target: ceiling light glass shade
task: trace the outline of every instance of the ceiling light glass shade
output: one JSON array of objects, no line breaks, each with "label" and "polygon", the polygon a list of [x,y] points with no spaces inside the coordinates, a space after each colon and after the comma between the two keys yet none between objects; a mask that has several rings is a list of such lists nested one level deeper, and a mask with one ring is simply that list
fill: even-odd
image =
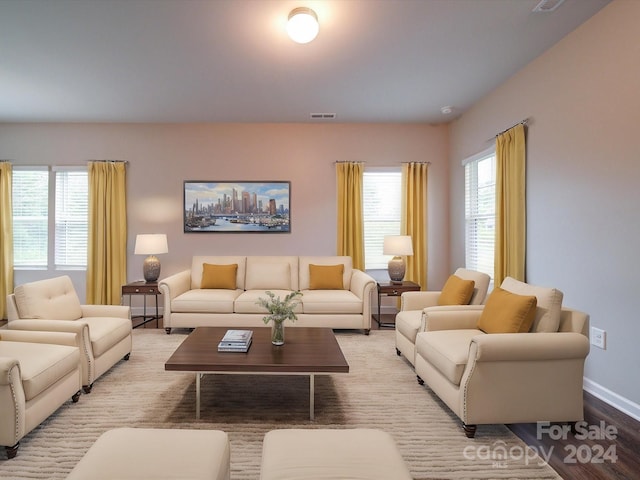
[{"label": "ceiling light glass shade", "polygon": [[287,25],[287,32],[291,39],[298,43],[303,44],[311,42],[317,35],[319,31],[319,25],[316,13],[312,9],[304,7],[299,7],[290,12]]}]

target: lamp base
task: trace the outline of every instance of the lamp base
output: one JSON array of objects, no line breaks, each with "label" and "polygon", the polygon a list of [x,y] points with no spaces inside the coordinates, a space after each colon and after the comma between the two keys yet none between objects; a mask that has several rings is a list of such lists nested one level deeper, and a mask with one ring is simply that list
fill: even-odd
[{"label": "lamp base", "polygon": [[161,269],[161,265],[159,260],[155,255],[150,255],[144,260],[143,267],[143,272],[144,278],[146,282],[156,282],[159,277]]},{"label": "lamp base", "polygon": [[388,263],[388,273],[392,284],[393,283],[402,283],[405,275],[405,263],[403,257],[399,256],[394,256]]}]

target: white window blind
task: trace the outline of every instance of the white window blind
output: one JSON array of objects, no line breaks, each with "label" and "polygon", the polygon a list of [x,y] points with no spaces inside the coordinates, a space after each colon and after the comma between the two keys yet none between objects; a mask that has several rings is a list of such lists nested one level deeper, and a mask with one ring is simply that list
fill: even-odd
[{"label": "white window blind", "polygon": [[390,257],[383,255],[383,240],[385,235],[399,235],[401,220],[401,171],[365,171],[363,177],[363,209],[365,253],[365,269],[386,269]]},{"label": "white window blind", "polygon": [[87,260],[88,204],[88,175],[86,169],[78,170],[56,169],[55,175],[55,268],[86,268]]},{"label": "white window blind", "polygon": [[45,167],[26,170],[14,168],[12,178],[12,203],[13,223],[14,267],[47,267],[48,251],[48,198],[49,170]]},{"label": "white window blind", "polygon": [[481,155],[465,163],[465,228],[466,268],[486,273],[493,279],[494,275],[495,218],[495,191],[496,183],[495,160],[495,152]]}]

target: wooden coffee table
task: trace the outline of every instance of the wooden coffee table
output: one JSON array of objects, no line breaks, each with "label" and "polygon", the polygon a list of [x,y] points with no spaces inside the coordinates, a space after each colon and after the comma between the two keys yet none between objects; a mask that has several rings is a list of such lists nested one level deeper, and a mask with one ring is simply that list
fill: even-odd
[{"label": "wooden coffee table", "polygon": [[193,372],[196,374],[196,419],[200,419],[200,384],[203,374],[258,374],[281,375],[309,375],[310,420],[314,419],[314,374],[349,373],[349,366],[331,329],[323,328],[290,327],[286,329],[286,344],[278,347],[271,344],[271,327],[247,328],[253,330],[253,341],[247,353],[217,352],[217,345],[229,328],[225,327],[198,327],[185,339],[165,364],[165,370]]}]

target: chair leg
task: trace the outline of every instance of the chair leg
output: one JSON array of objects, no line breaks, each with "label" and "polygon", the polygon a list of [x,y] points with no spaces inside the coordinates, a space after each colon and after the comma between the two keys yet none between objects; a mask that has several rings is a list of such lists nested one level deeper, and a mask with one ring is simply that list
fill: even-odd
[{"label": "chair leg", "polygon": [[12,446],[6,446],[5,448],[8,460],[14,458],[17,454],[17,453],[19,446],[19,442]]},{"label": "chair leg", "polygon": [[396,350],[396,354],[397,356],[401,356],[401,352],[398,348],[394,349]]},{"label": "chair leg", "polygon": [[165,328],[166,333],[167,335],[171,334],[171,328]]},{"label": "chair leg", "polygon": [[90,394],[92,390],[93,384],[89,384],[91,385],[84,385],[82,388],[84,393],[86,394]]},{"label": "chair leg", "polygon": [[80,397],[81,392],[79,389],[72,397],[72,401],[73,403],[77,403]]},{"label": "chair leg", "polygon": [[468,439],[469,438],[474,438],[477,429],[477,425],[471,425],[463,424],[463,426],[464,432]]},{"label": "chair leg", "polygon": [[130,353],[128,353],[122,358],[126,361],[128,361],[130,358]]},{"label": "chair leg", "polygon": [[365,329],[364,332],[364,334],[368,336],[370,333],[370,329]]},{"label": "chair leg", "polygon": [[421,377],[417,375],[417,380],[420,385],[424,385],[424,381]]}]

